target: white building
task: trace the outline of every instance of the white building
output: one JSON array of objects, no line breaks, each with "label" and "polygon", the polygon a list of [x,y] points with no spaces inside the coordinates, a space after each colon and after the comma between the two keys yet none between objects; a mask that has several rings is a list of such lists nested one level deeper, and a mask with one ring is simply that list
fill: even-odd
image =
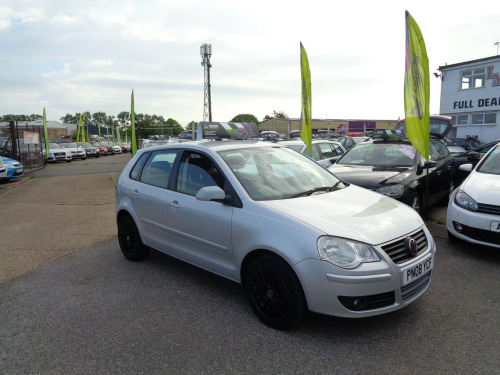
[{"label": "white building", "polygon": [[481,140],[489,142],[500,138],[500,55],[481,59],[438,67],[441,74],[441,90],[440,115],[451,116],[454,127],[448,138],[464,138],[468,136],[476,136]]}]

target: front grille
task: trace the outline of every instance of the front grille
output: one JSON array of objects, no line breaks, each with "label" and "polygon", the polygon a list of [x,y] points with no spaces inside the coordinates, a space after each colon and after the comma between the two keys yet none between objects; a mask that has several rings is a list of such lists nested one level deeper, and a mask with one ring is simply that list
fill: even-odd
[{"label": "front grille", "polygon": [[430,281],[432,271],[426,274],[417,280],[402,287],[401,290],[402,298],[405,302],[415,297],[419,294],[426,288]]},{"label": "front grille", "polygon": [[387,292],[387,293],[365,296],[355,297],[339,296],[338,298],[342,305],[346,308],[352,311],[360,311],[376,309],[381,308],[395,304],[395,292]]},{"label": "front grille", "polygon": [[[462,231],[458,232],[472,239],[483,242],[487,243],[491,243],[496,245],[500,245],[500,232],[495,232],[487,230],[481,229],[476,228],[468,226],[462,224]],[[456,222],[453,222],[454,227],[456,228]]]},{"label": "front grille", "polygon": [[[382,248],[385,252],[391,259],[394,263],[399,264],[403,263],[407,261],[415,258],[415,256],[411,254],[404,244],[405,238],[394,242],[387,245],[382,246]],[[416,256],[420,255],[427,250],[428,246],[427,239],[423,230],[422,230],[409,236],[415,239],[418,245],[418,252]]]},{"label": "front grille", "polygon": [[500,206],[484,204],[479,203],[477,212],[483,213],[496,215],[500,215]]}]

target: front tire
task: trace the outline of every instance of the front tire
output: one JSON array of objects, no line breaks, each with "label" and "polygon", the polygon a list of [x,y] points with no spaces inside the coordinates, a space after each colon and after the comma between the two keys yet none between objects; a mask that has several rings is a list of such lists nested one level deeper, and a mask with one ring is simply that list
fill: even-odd
[{"label": "front tire", "polygon": [[245,288],[249,302],[254,312],[263,323],[275,329],[286,329],[298,324],[305,318],[307,311],[307,303],[300,282],[294,272],[289,265],[279,258],[273,255],[265,255],[255,259],[249,266],[245,274],[244,282]]},{"label": "front tire", "polygon": [[120,247],[122,252],[126,259],[133,261],[137,261],[145,259],[149,253],[149,248],[143,245],[139,232],[136,225],[134,221],[131,217],[127,215],[120,218],[118,222],[118,238]]}]

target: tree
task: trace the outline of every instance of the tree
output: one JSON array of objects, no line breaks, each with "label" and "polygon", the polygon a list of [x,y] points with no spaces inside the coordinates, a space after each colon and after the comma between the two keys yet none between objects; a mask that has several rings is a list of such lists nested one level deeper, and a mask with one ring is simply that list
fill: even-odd
[{"label": "tree", "polygon": [[175,120],[171,118],[168,118],[166,122],[166,123],[171,130],[173,132],[170,134],[174,135],[177,135],[181,133],[184,130],[180,124]]},{"label": "tree", "polygon": [[77,120],[76,116],[72,115],[68,113],[66,115],[60,118],[60,120],[64,123],[69,124],[73,124],[77,123],[78,119]]},{"label": "tree", "polygon": [[259,122],[257,118],[254,115],[250,114],[240,114],[236,116],[229,122],[238,122],[253,123],[258,124]]},{"label": "tree", "polygon": [[92,115],[92,122],[96,125],[107,125],[106,122],[107,118],[106,113],[102,112],[97,112],[93,114]]},{"label": "tree", "polygon": [[192,121],[185,127],[185,130],[193,130],[193,128],[196,133],[197,130],[198,122]]},{"label": "tree", "polygon": [[131,115],[130,112],[125,111],[121,111],[117,116],[118,122],[120,127],[125,127],[130,125],[131,117],[130,119]]},{"label": "tree", "polygon": [[0,116],[0,121],[35,121],[42,120],[44,116],[35,114],[27,115],[22,115],[6,114],[8,115]]},{"label": "tree", "polygon": [[266,115],[263,120],[268,120],[272,118],[278,118],[289,119],[288,115],[283,111],[279,111],[273,110],[272,116]]}]

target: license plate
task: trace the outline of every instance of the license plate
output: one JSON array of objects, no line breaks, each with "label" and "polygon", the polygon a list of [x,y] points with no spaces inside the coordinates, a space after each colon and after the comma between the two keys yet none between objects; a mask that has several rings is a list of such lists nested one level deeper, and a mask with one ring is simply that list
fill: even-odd
[{"label": "license plate", "polygon": [[491,223],[490,230],[496,232],[500,232],[500,222],[498,221],[492,221]]},{"label": "license plate", "polygon": [[406,285],[420,278],[430,271],[433,267],[434,260],[432,254],[431,254],[419,262],[405,268],[401,271],[402,277],[402,286]]}]

